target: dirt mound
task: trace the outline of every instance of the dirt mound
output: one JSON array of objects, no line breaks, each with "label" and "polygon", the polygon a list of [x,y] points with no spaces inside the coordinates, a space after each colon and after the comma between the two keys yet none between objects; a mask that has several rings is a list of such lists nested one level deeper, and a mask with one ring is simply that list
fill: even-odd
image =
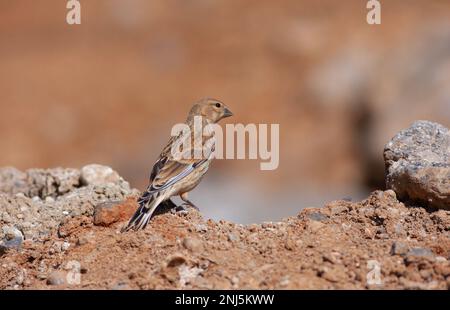
[{"label": "dirt mound", "polygon": [[[450,285],[450,211],[435,211],[413,206],[406,206],[398,201],[394,191],[375,191],[363,202],[335,201],[321,208],[304,209],[298,215],[279,222],[243,225],[222,221],[204,220],[199,212],[192,210],[185,212],[168,212],[156,215],[144,231],[119,233],[125,218],[113,223],[109,226],[95,226],[93,215],[83,215],[66,218],[46,236],[37,241],[25,239],[20,246],[7,248],[0,258],[0,289],[58,289],[62,288],[79,289],[101,288],[110,289],[319,289],[337,288],[381,289],[448,289]],[[129,201],[116,207],[133,209],[137,206]]]}]

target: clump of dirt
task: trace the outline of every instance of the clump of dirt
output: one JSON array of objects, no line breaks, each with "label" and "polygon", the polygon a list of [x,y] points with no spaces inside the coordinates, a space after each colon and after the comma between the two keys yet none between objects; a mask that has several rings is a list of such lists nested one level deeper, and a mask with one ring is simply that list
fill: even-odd
[{"label": "clump of dirt", "polygon": [[[222,221],[205,220],[198,211],[190,209],[186,212],[168,212],[156,215],[144,231],[120,233],[120,229],[125,223],[125,217],[109,226],[95,226],[92,214],[66,218],[45,237],[37,241],[25,239],[19,247],[10,247],[0,255],[0,289],[7,289],[191,289],[382,289],[450,289],[450,211],[443,210],[435,211],[400,203],[392,190],[374,192],[362,202],[334,201],[321,208],[304,209],[296,216],[287,218],[279,222],[245,225]],[[137,205],[130,203],[131,198],[124,204],[133,210]]]}]

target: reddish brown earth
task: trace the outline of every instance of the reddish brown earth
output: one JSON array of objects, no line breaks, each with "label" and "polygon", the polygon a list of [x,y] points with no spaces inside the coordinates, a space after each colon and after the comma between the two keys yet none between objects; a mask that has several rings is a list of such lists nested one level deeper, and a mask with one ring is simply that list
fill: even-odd
[{"label": "reddish brown earth", "polygon": [[[249,225],[245,226],[223,221],[204,220],[199,212],[192,210],[175,214],[168,212],[155,216],[145,231],[120,233],[120,229],[125,222],[123,217],[134,210],[135,204],[128,201],[106,220],[113,222],[110,226],[96,226],[92,216],[76,217],[66,221],[43,242],[25,240],[21,250],[8,250],[0,259],[0,289],[7,289],[192,289],[426,289],[448,289],[450,285],[450,244],[449,239],[450,211],[427,210],[421,207],[407,206],[397,200],[393,191],[376,191],[362,202],[336,201],[319,208],[304,209],[298,215],[278,222]],[[367,284],[367,278],[373,279],[375,269],[369,260],[378,261],[381,284]],[[80,270],[80,284],[68,284],[74,276],[76,270]],[[117,216],[120,221],[110,220]]]}]

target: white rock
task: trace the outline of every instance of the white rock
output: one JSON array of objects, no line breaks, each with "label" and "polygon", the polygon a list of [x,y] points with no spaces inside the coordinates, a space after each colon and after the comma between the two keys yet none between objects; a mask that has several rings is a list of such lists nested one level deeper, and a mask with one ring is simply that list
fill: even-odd
[{"label": "white rock", "polygon": [[117,183],[120,181],[120,177],[118,173],[111,168],[110,167],[97,164],[93,164],[85,166],[81,169],[81,180],[82,184],[87,185],[100,185],[110,183]]}]

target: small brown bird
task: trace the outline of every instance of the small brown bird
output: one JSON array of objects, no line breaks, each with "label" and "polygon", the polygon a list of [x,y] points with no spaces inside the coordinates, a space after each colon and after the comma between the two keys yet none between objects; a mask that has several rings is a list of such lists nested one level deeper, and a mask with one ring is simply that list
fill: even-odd
[{"label": "small brown bird", "polygon": [[[189,129],[189,135],[187,136],[181,132],[176,136],[172,136],[153,167],[147,189],[143,192],[138,201],[139,207],[128,223],[122,230],[122,232],[132,229],[137,230],[145,228],[157,207],[162,203],[169,203],[174,205],[169,198],[179,195],[183,201],[194,208],[198,209],[193,203],[188,200],[188,192],[197,186],[208,169],[214,150],[214,135],[210,132],[205,134],[204,130],[205,126],[218,123],[221,119],[234,115],[221,101],[215,99],[207,98],[195,103],[191,109],[185,123]],[[190,142],[189,145],[195,144],[195,139],[200,139],[202,151],[201,156],[195,156],[195,152],[194,148],[185,148],[186,144],[183,142]],[[198,119],[201,121],[201,127],[197,126]],[[179,149],[179,153],[173,151]],[[181,152],[184,156],[178,156]]]}]

